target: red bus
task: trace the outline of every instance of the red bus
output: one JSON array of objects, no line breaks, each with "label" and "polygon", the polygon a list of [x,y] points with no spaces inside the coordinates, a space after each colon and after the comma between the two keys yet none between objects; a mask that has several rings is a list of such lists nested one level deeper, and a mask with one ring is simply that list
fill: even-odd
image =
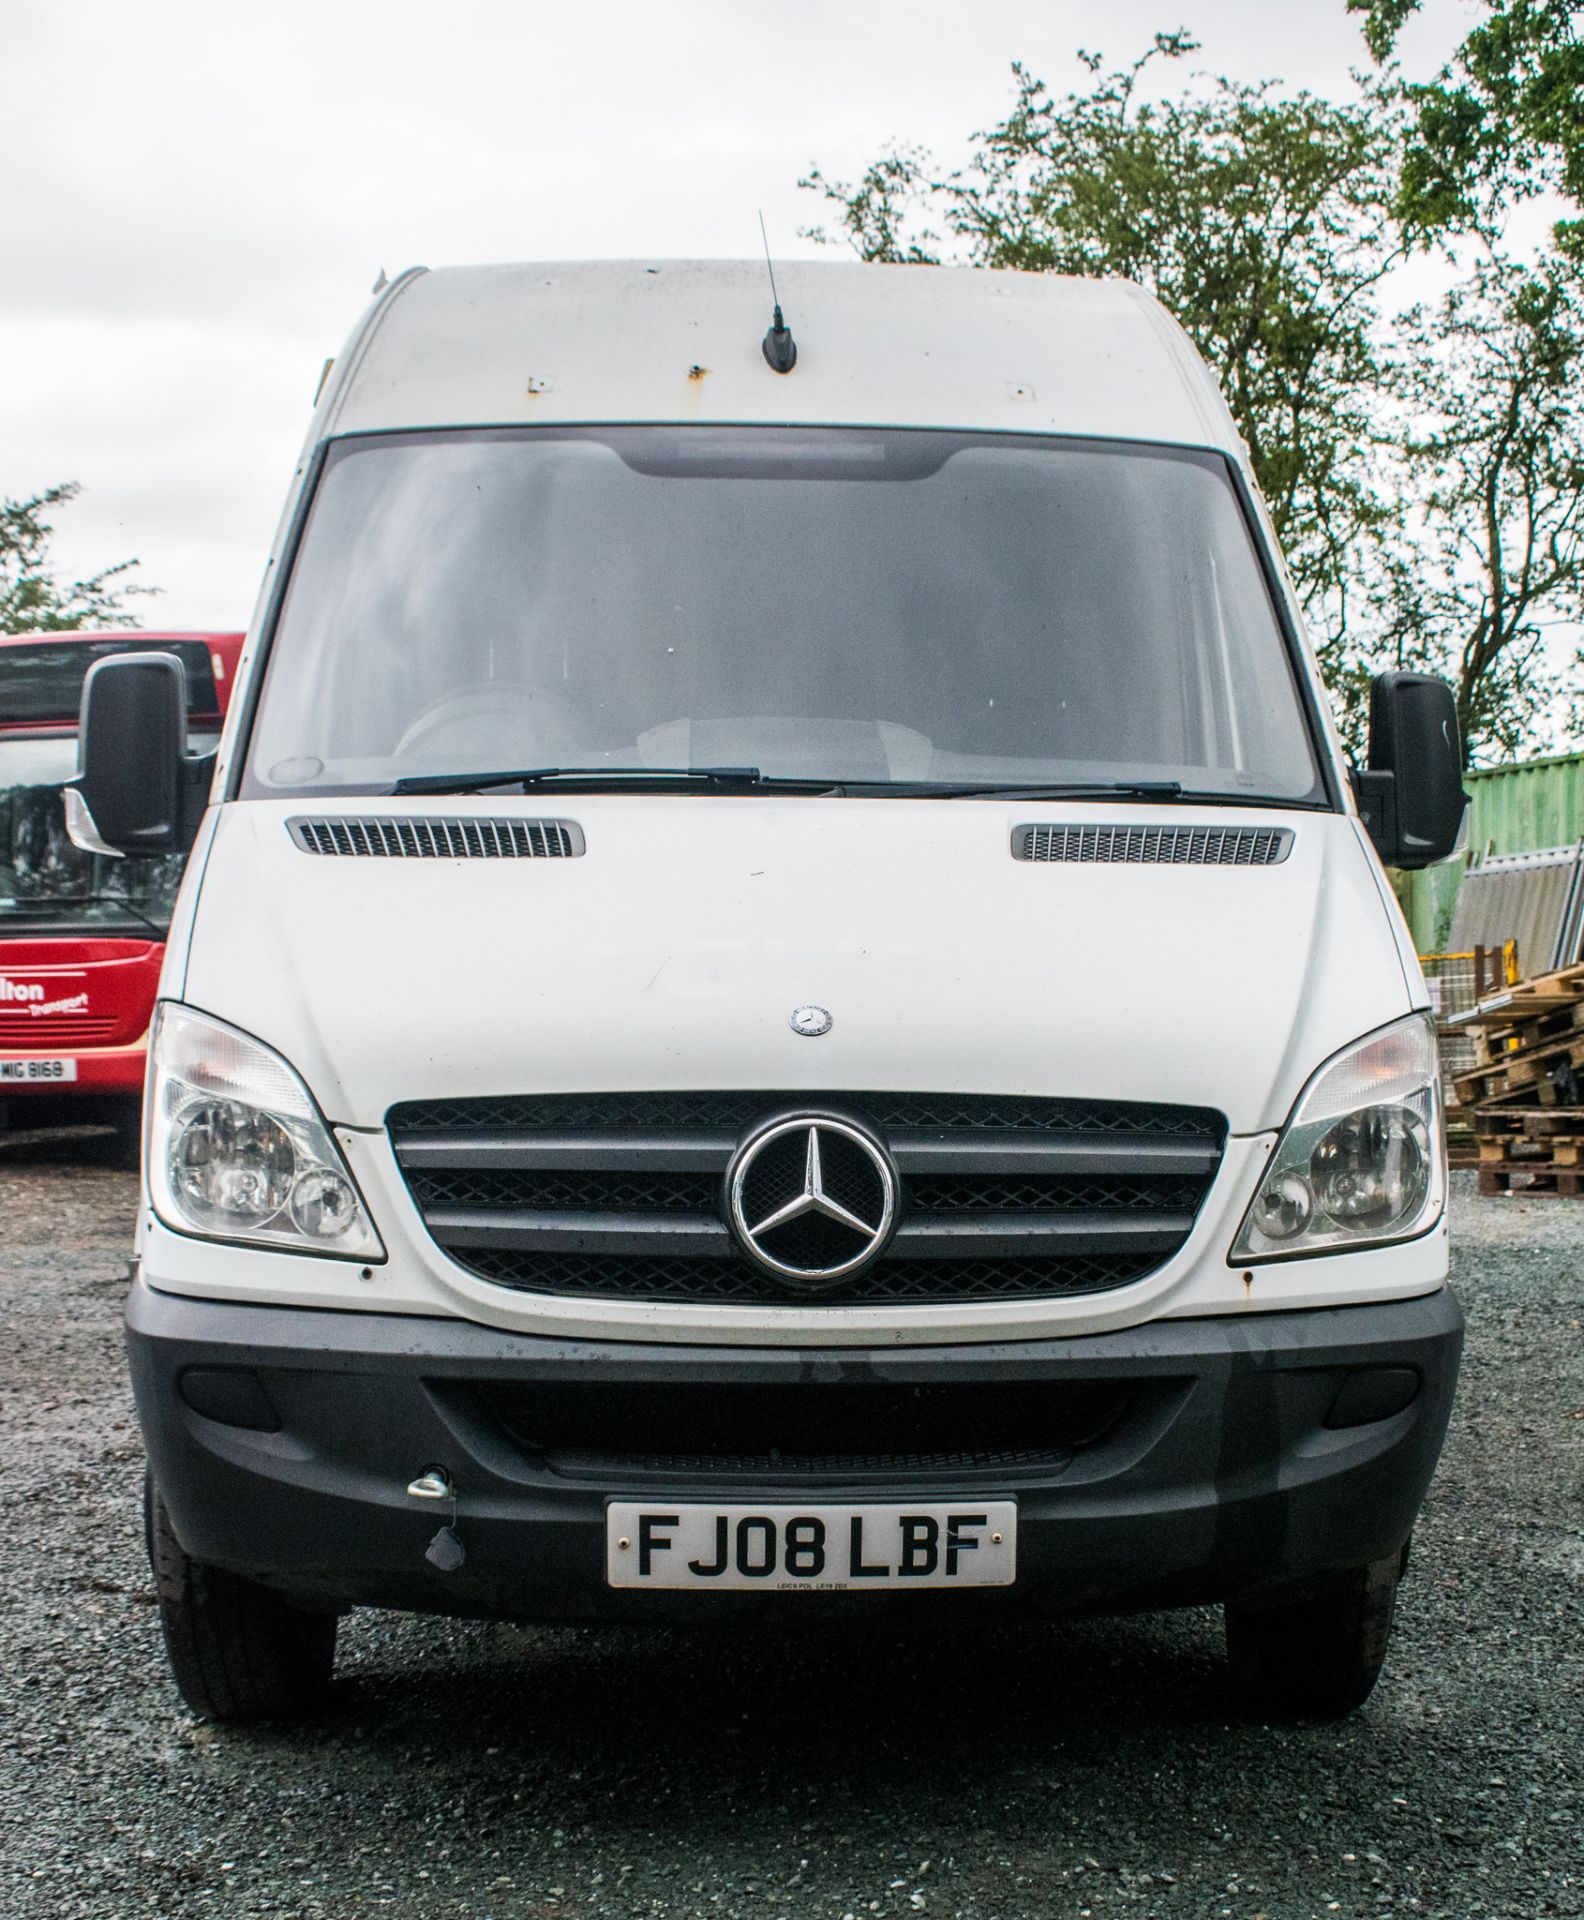
[{"label": "red bus", "polygon": [[215,746],[244,635],[135,632],[77,632],[0,636],[0,1123],[18,1124],[23,1103],[32,1122],[54,1121],[87,1096],[91,1102],[114,1101],[121,1120],[130,1122],[142,1089],[147,1035],[171,912],[185,856],[115,859],[81,851],[66,836],[61,789],[76,773],[78,712],[84,678],[92,663],[109,655],[143,651],[174,652],[186,670],[191,748],[201,753]]}]

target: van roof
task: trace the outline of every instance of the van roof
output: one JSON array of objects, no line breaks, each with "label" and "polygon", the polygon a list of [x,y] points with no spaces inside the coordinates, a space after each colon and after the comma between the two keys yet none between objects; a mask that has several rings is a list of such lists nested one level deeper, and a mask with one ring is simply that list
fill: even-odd
[{"label": "van roof", "polygon": [[1040,432],[1218,447],[1239,455],[1240,439],[1214,382],[1182,330],[1148,294],[1129,282],[982,269],[791,261],[775,267],[781,303],[798,346],[797,368],[785,377],[770,370],[760,349],[773,306],[762,261],[541,263],[411,271],[378,299],[324,394],[316,436],[462,425],[667,422],[946,427],[973,431]]}]

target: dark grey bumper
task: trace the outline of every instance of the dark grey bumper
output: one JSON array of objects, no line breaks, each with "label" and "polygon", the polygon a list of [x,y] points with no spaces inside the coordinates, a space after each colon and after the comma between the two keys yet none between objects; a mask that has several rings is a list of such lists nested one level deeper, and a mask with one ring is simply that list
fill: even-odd
[{"label": "dark grey bumper", "polygon": [[[461,1321],[225,1304],[159,1293],[135,1282],[125,1328],[135,1394],[152,1466],[184,1546],[193,1556],[326,1601],[542,1619],[715,1617],[736,1605],[929,1606],[920,1598],[613,1593],[604,1582],[604,1506],[608,1496],[767,1501],[1016,1497],[1019,1505],[1019,1576],[1014,1588],[932,1601],[1069,1612],[1185,1604],[1287,1590],[1325,1572],[1375,1561],[1405,1542],[1434,1470],[1450,1412],[1462,1342],[1462,1313],[1449,1289],[1410,1302],[1172,1322],[1076,1339],[928,1348],[791,1350],[587,1342],[512,1335]],[[705,1390],[724,1405],[747,1387],[795,1408],[798,1393],[836,1386],[861,1413],[864,1393],[931,1392],[947,1382],[988,1406],[1105,1400],[1112,1415],[1050,1456],[846,1466],[817,1480],[770,1466],[667,1460],[541,1450],[498,1410],[546,1398],[592,1410]],[[424,1556],[445,1513],[406,1494],[409,1480],[439,1465],[457,1487],[465,1563],[442,1574]]]}]

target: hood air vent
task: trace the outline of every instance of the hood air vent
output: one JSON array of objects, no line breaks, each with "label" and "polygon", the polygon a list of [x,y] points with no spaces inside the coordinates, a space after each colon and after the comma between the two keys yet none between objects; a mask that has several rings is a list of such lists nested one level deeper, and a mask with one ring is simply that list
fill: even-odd
[{"label": "hood air vent", "polygon": [[572,821],[505,817],[444,818],[429,816],[393,817],[348,816],[336,818],[294,818],[287,823],[292,839],[302,850],[315,855],[447,859],[557,859],[581,856],[586,850],[582,829]]},{"label": "hood air vent", "polygon": [[1021,825],[1013,829],[1011,847],[1014,859],[1032,862],[1263,866],[1284,861],[1295,838],[1290,829],[1247,828]]}]

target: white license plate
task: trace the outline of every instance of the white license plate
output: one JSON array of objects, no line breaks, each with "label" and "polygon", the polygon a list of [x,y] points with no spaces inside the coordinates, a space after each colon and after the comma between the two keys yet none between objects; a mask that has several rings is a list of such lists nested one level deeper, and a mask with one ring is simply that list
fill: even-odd
[{"label": "white license plate", "polygon": [[70,1058],[36,1059],[0,1060],[0,1083],[34,1082],[58,1084],[77,1081],[77,1061]]},{"label": "white license plate", "polygon": [[607,1578],[611,1587],[665,1589],[868,1591],[1006,1586],[1015,1580],[1017,1507],[1015,1501],[867,1505],[717,1505],[613,1501],[607,1506]]}]

